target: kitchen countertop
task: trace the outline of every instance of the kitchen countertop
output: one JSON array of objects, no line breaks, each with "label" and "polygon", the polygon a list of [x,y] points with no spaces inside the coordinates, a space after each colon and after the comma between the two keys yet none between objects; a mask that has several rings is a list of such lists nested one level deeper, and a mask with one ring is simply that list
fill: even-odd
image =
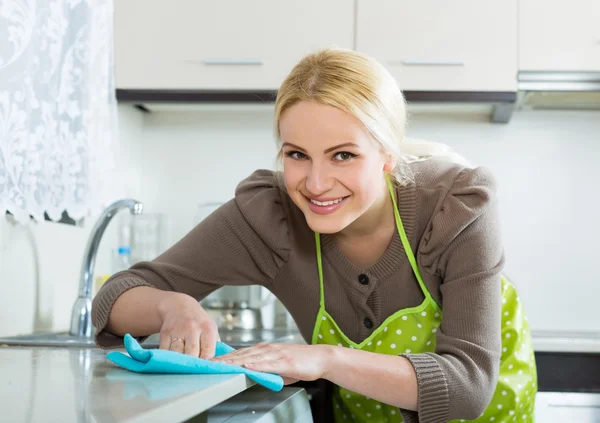
[{"label": "kitchen countertop", "polygon": [[[42,422],[46,421],[111,423],[166,422],[185,421],[192,418],[194,422],[223,422],[230,418],[237,418],[241,421],[252,421],[255,412],[245,400],[265,393],[250,394],[251,390],[262,388],[243,375],[167,375],[139,374],[127,371],[106,360],[107,351],[96,348],[19,346],[0,346],[0,421],[15,422]],[[600,340],[587,334],[562,334],[537,332],[533,334],[535,351],[600,352]],[[254,344],[261,341],[274,342],[305,343],[297,331],[224,331],[221,335],[223,341],[237,348]],[[305,414],[305,421],[312,421],[306,403],[305,392],[290,392],[270,399],[272,403],[291,404]],[[149,349],[157,343],[159,338],[155,335],[143,343]],[[229,417],[223,415],[234,409],[237,416]],[[212,409],[217,417],[211,418]]]},{"label": "kitchen countertop", "polygon": [[585,333],[570,331],[536,331],[532,331],[532,341],[535,352],[552,352],[575,353],[600,353],[600,333],[595,333],[585,332]]},{"label": "kitchen countertop", "polygon": [[[261,387],[243,374],[193,375],[140,374],[123,369],[106,359],[107,351],[86,344],[69,346],[27,345],[29,336],[25,336],[19,342],[26,344],[21,346],[2,344],[11,338],[0,338],[0,421],[15,422],[93,422],[97,423],[178,422],[187,420],[217,422],[226,417],[235,420],[251,421],[242,410],[251,408],[243,401],[259,396],[264,404],[273,406],[273,413],[278,414],[284,409],[289,417],[292,408],[301,421],[312,421],[306,393],[303,389],[288,387],[277,393]],[[236,348],[252,345],[262,341],[271,342],[298,343],[305,342],[297,331],[285,329],[271,330],[221,330],[222,341]],[[158,334],[148,338],[142,345],[146,348],[158,347]],[[272,419],[269,410],[257,408],[256,420]]]},{"label": "kitchen countertop", "polygon": [[106,351],[98,349],[76,348],[29,347],[2,347],[0,351],[0,421],[13,422],[99,422],[168,422],[183,421],[198,415],[256,384],[244,375],[181,375],[137,374],[120,368],[106,360]]},{"label": "kitchen countertop", "polygon": [[[137,374],[120,368],[105,359],[107,351],[96,348],[33,346],[0,346],[0,421],[15,422],[41,422],[45,421],[114,423],[158,422],[184,421],[199,415],[204,415],[215,406],[233,398],[242,398],[239,394],[253,387],[255,383],[243,375],[167,375]],[[600,338],[586,334],[533,332],[533,340],[535,351],[587,352],[592,353],[600,352]],[[299,343],[305,342],[297,331],[234,331],[221,332],[222,340],[236,348],[252,345],[261,341]],[[155,335],[142,344],[147,348],[156,347],[159,338]],[[296,393],[296,404],[300,400]]]}]

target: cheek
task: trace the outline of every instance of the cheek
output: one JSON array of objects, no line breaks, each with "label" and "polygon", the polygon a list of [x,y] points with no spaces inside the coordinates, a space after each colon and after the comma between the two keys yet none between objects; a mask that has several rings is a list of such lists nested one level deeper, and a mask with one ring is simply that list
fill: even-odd
[{"label": "cheek", "polygon": [[363,211],[370,207],[377,198],[380,191],[378,188],[380,186],[382,174],[382,170],[379,166],[369,163],[361,169],[349,176],[349,183],[351,183],[355,194],[358,194],[360,207]]},{"label": "cheek", "polygon": [[302,169],[298,166],[294,166],[294,164],[284,166],[283,175],[286,188],[289,194],[296,203],[296,198],[299,194],[297,190],[300,184],[304,178]]},{"label": "cheek", "polygon": [[294,167],[289,165],[284,165],[283,173],[285,182],[287,188],[294,188],[295,184],[298,180],[298,171]]}]

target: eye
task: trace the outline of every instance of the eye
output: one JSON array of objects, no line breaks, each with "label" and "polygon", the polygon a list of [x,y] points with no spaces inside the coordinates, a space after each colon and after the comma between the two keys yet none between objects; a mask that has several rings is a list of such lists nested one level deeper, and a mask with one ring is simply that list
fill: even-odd
[{"label": "eye", "polygon": [[348,152],[340,152],[333,156],[337,159],[335,160],[343,161],[347,161],[355,157],[356,157],[356,155],[352,153]]},{"label": "eye", "polygon": [[296,160],[301,160],[307,158],[307,157],[304,153],[297,151],[289,151],[285,153],[286,156]]}]

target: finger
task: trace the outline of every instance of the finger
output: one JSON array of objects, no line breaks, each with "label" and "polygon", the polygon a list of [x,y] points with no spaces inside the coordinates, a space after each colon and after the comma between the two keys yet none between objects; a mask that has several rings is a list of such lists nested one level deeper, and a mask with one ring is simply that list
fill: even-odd
[{"label": "finger", "polygon": [[227,361],[230,363],[235,361],[235,363],[239,363],[248,357],[253,356],[257,354],[268,354],[270,355],[275,354],[275,350],[280,352],[276,354],[281,354],[281,349],[278,344],[261,343],[248,347],[247,347],[236,350],[215,358],[215,360]]},{"label": "finger", "polygon": [[200,358],[206,359],[206,360],[214,358],[215,354],[216,345],[218,334],[215,328],[210,327],[210,328],[203,330],[200,335]]},{"label": "finger", "polygon": [[249,351],[251,351],[252,347],[244,347],[237,350],[234,350],[215,358],[232,357],[234,357],[243,355],[248,354]]},{"label": "finger", "polygon": [[185,339],[182,335],[181,337],[171,337],[169,348],[169,350],[176,352],[182,353],[184,352],[185,344]]},{"label": "finger", "polygon": [[232,362],[229,364],[240,365],[255,365],[266,363],[272,363],[280,361],[282,357],[280,353],[276,352],[271,352],[267,353],[261,352],[256,352],[255,354],[249,355],[234,358],[230,360]]},{"label": "finger", "polygon": [[159,349],[164,350],[169,350],[170,346],[171,337],[169,333],[165,332],[161,332],[160,334]]},{"label": "finger", "polygon": [[283,360],[275,359],[269,359],[265,360],[261,360],[240,364],[242,366],[251,370],[262,372],[273,373],[283,375],[281,374],[286,374],[289,369],[286,369]]},{"label": "finger", "polygon": [[195,357],[199,357],[200,351],[200,332],[199,328],[196,327],[189,329],[185,338],[184,354],[189,355]]},{"label": "finger", "polygon": [[245,347],[230,352],[214,358],[215,361],[222,361],[238,359],[242,357],[245,357],[256,354],[256,347]]},{"label": "finger", "polygon": [[237,350],[232,351],[220,357],[237,357],[241,356],[254,355],[259,351],[264,353],[264,352],[277,349],[275,344],[260,343],[255,345],[241,348]]}]

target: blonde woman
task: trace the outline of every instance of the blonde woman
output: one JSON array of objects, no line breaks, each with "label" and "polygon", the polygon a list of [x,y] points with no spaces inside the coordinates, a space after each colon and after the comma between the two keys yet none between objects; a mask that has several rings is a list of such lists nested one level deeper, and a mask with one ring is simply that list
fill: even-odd
[{"label": "blonde woman", "polygon": [[[212,214],[175,245],[151,262],[141,262],[111,278],[94,299],[93,317],[98,345],[109,348],[121,345],[126,332],[140,338],[160,331],[160,348],[279,374],[289,383],[325,378],[337,386],[331,399],[336,421],[434,423],[461,419],[490,422],[533,421],[533,405],[537,387],[535,365],[528,325],[513,286],[501,274],[504,262],[493,176],[484,168],[471,168],[436,154],[435,144],[405,143],[405,99],[393,78],[379,62],[357,52],[333,49],[311,54],[298,63],[279,89],[275,111],[276,133],[283,172],[259,170],[240,183],[233,199]],[[219,331],[197,302],[222,285],[262,284],[276,295],[291,313],[308,345],[262,344],[213,358]]]}]

